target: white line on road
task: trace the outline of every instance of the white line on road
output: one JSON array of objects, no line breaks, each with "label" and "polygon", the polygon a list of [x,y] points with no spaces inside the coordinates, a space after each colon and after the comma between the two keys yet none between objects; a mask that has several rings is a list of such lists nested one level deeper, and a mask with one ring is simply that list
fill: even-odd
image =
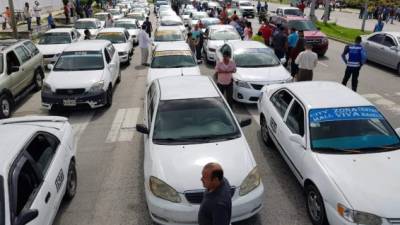
[{"label": "white line on road", "polygon": [[132,139],[137,120],[138,117],[140,112],[140,108],[123,108],[125,109],[120,109],[118,110],[114,119],[110,130],[108,134],[106,139],[106,143],[112,143],[118,141],[129,141]]},{"label": "white line on road", "polygon": [[318,64],[319,64],[325,67],[329,67],[328,64],[323,63],[319,61],[318,60]]},{"label": "white line on road", "polygon": [[86,128],[91,120],[94,114],[95,113],[91,112],[83,115],[70,115],[68,119],[73,129],[76,140],[78,142],[83,132]]},{"label": "white line on road", "polygon": [[382,96],[378,94],[373,93],[371,94],[364,94],[362,95],[373,103],[381,107],[383,109],[392,112],[392,113],[400,115],[400,105],[390,100],[385,98]]}]

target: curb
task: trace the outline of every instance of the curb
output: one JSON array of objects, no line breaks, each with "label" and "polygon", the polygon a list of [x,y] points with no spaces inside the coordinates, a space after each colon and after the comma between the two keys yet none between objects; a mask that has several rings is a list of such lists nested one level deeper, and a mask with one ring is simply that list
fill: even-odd
[{"label": "curb", "polygon": [[339,42],[346,44],[351,44],[351,42],[349,41],[343,40],[332,36],[328,36],[327,34],[328,39],[329,39]]}]

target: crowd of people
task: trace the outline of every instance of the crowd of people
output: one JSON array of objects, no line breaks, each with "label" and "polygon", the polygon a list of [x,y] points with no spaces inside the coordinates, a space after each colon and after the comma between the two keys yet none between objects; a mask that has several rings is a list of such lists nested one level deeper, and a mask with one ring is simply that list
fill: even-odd
[{"label": "crowd of people", "polygon": [[72,0],[67,1],[69,2],[65,2],[63,10],[64,10],[65,20],[66,18],[66,24],[68,24],[71,22],[71,18],[72,18],[76,17],[77,19],[82,18],[87,18],[92,17],[93,11],[92,4],[93,6],[93,1],[91,0],[87,1],[86,4],[82,5],[79,0],[76,0],[75,2]]}]

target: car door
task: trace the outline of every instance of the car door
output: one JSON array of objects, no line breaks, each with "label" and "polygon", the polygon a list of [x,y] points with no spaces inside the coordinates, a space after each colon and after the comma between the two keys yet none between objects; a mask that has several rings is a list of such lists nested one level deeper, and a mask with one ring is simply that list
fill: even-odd
[{"label": "car door", "polygon": [[128,31],[125,30],[124,33],[125,36],[127,41],[129,42],[127,42],[129,45],[129,53],[132,51],[133,47],[133,40],[131,36],[130,36]]},{"label": "car door", "polygon": [[382,42],[383,42],[385,35],[381,33],[378,33],[368,38],[364,46],[367,54],[367,56],[370,61],[379,62],[379,64],[382,60],[381,59],[380,51],[381,53],[381,48],[383,48]]},{"label": "car door", "polygon": [[116,82],[120,69],[119,57],[115,48],[112,44],[108,46],[107,49],[111,58],[111,65],[113,65],[112,68],[112,72],[113,80]]},{"label": "car door", "polygon": [[[20,81],[24,75],[24,71],[22,71],[20,59],[17,56],[14,50],[10,50],[6,55],[6,67],[7,75],[9,76],[10,84],[9,88],[14,97],[16,95],[21,91],[20,85],[21,81]],[[12,67],[13,68],[17,68],[17,71],[12,71]]]},{"label": "car door", "polygon": [[303,139],[304,143],[306,138],[305,135],[305,111],[303,107],[297,99],[293,99],[285,116],[284,121],[285,125],[282,128],[280,139],[282,142],[283,147],[288,156],[295,171],[295,175],[300,181],[303,179],[302,174],[303,165],[303,161],[305,153],[305,146],[302,145],[293,141],[292,136],[297,135]]},{"label": "car door", "polygon": [[33,61],[29,60],[31,59],[31,55],[29,51],[22,45],[15,48],[15,52],[18,58],[20,59],[21,65],[20,69],[21,71],[18,81],[17,88],[20,92],[21,91],[32,83],[36,67]]},{"label": "car door", "polygon": [[[398,64],[399,60],[398,61],[399,55],[398,46],[394,38],[390,35],[386,34],[383,43],[383,48],[381,57],[383,58],[383,61],[386,66],[397,69]],[[393,48],[394,46],[394,50]]]}]

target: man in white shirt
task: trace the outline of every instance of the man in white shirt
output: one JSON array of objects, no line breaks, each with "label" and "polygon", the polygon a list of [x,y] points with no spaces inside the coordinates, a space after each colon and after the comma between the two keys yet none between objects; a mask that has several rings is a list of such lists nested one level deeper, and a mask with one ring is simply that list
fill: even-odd
[{"label": "man in white shirt", "polygon": [[141,59],[142,65],[147,66],[149,66],[148,62],[149,48],[152,43],[152,41],[146,31],[146,26],[143,25],[141,30],[139,31],[138,38],[138,45],[141,50]]},{"label": "man in white shirt", "polygon": [[37,1],[35,1],[33,9],[33,12],[34,16],[36,19],[37,26],[40,26],[41,24],[41,20],[40,22],[41,18],[40,15],[41,9],[39,7],[39,2]]},{"label": "man in white shirt", "polygon": [[317,65],[318,61],[318,57],[316,53],[312,52],[312,47],[309,43],[305,45],[305,50],[298,55],[295,61],[296,64],[298,64],[299,70],[297,78],[297,81],[311,81],[313,78],[313,70]]}]

